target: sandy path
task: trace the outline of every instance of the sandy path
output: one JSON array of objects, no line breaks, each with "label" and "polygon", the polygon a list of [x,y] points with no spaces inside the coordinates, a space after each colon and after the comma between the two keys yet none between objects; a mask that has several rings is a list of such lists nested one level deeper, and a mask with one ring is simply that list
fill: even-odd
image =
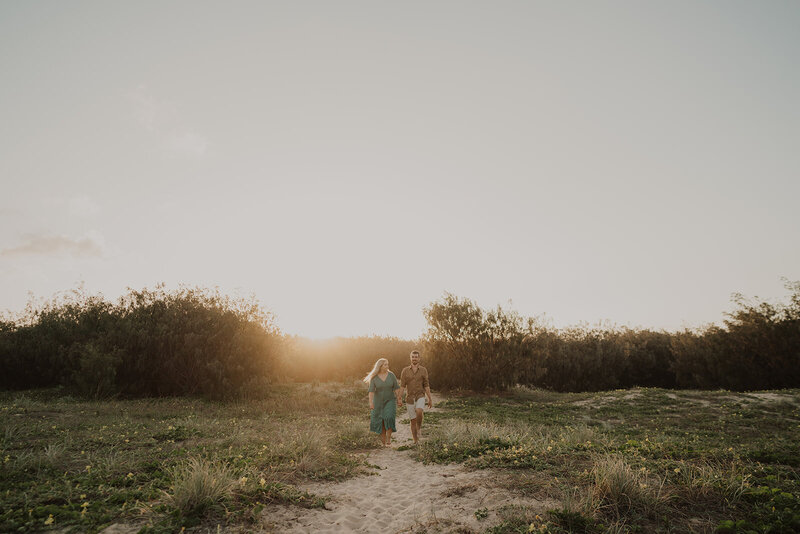
[{"label": "sandy path", "polygon": [[[379,449],[370,453],[367,462],[379,467],[372,476],[362,476],[339,483],[306,484],[302,489],[331,498],[326,510],[310,510],[297,507],[273,505],[264,511],[264,525],[268,531],[289,533],[302,532],[338,533],[343,532],[371,532],[392,533],[413,531],[434,523],[448,531],[462,525],[460,532],[481,531],[494,522],[496,509],[508,504],[522,504],[544,508],[545,503],[529,499],[521,499],[491,482],[496,473],[489,471],[469,471],[459,465],[425,465],[414,460],[410,450],[397,451],[398,446],[412,444],[407,416],[398,418],[398,431],[394,436],[392,447]],[[488,508],[489,516],[479,521],[475,516],[475,510]],[[434,395],[434,406],[442,400]],[[423,440],[426,429],[423,423]]]}]

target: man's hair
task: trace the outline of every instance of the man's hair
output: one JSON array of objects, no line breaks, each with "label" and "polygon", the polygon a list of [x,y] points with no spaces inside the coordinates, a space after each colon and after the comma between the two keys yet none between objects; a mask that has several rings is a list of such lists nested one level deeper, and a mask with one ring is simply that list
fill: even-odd
[{"label": "man's hair", "polygon": [[413,354],[420,355],[420,352],[417,350],[413,350],[410,354],[411,355],[415,355]]}]

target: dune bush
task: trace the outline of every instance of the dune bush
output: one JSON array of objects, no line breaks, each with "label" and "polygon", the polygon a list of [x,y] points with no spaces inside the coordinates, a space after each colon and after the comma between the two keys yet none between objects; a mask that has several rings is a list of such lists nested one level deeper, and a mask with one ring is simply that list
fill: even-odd
[{"label": "dune bush", "polygon": [[274,380],[283,349],[283,338],[269,313],[263,311],[255,301],[222,296],[218,291],[190,287],[168,292],[162,285],[153,289],[131,290],[114,303],[76,291],[36,306],[31,304],[15,321],[0,324],[0,388],[7,389],[64,386],[88,397],[202,395],[217,398],[235,397],[258,391]]},{"label": "dune bush", "polygon": [[740,295],[733,296],[736,310],[727,314],[723,326],[711,325],[699,329],[671,332],[602,325],[579,325],[557,330],[537,318],[526,318],[500,307],[486,311],[469,300],[449,294],[423,309],[429,326],[422,339],[423,351],[435,387],[443,389],[498,390],[525,386],[557,391],[596,391],[636,387],[686,388],[748,390],[800,387],[800,282],[787,283],[786,287],[791,293],[788,303],[751,302]]}]

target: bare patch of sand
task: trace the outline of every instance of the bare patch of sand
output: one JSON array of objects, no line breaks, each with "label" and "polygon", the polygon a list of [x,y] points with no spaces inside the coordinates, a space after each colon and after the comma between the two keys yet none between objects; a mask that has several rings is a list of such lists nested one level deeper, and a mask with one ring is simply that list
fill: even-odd
[{"label": "bare patch of sand", "polygon": [[126,524],[122,523],[114,523],[100,531],[100,534],[134,534],[140,531],[143,525]]},{"label": "bare patch of sand", "polygon": [[697,398],[690,395],[684,394],[680,396],[674,393],[666,393],[666,396],[671,399],[681,401],[688,402],[706,407],[710,406],[711,402],[705,399]]},{"label": "bare patch of sand", "polygon": [[785,402],[794,404],[798,402],[797,396],[790,394],[767,392],[759,392],[757,393],[749,393],[748,396],[751,397],[755,397],[759,400],[763,402],[771,403],[776,402]]}]

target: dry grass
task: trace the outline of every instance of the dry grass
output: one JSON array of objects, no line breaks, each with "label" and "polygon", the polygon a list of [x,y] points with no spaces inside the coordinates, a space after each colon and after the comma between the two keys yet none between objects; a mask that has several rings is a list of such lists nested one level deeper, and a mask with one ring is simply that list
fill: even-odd
[{"label": "dry grass", "polygon": [[597,494],[592,491],[587,491],[578,487],[568,487],[561,492],[560,496],[561,509],[573,513],[579,514],[586,517],[591,517],[595,516],[602,504],[599,500]]},{"label": "dry grass", "polygon": [[591,427],[585,426],[587,425],[577,424],[579,425],[567,427],[560,432],[559,436],[559,440],[568,445],[579,445],[596,440],[598,436],[597,432]]},{"label": "dry grass", "polygon": [[598,504],[598,508],[609,508],[613,511],[615,516],[620,517],[634,510],[650,518],[666,501],[666,496],[663,489],[664,481],[657,476],[649,475],[644,471],[637,471],[630,467],[620,456],[604,456],[595,462],[592,472],[594,483],[592,490]]},{"label": "dry grass", "polygon": [[686,464],[673,479],[680,489],[679,496],[688,503],[696,504],[711,501],[716,501],[718,496],[722,496],[728,504],[735,504],[739,499],[747,486],[749,476],[744,472],[744,468],[741,462],[734,461],[724,465],[715,465],[708,462],[698,465]]},{"label": "dry grass", "polygon": [[198,513],[230,497],[237,485],[237,480],[232,470],[222,463],[198,458],[191,458],[168,471],[173,480],[172,493],[167,495],[167,502],[178,510],[185,514],[192,513]]}]

